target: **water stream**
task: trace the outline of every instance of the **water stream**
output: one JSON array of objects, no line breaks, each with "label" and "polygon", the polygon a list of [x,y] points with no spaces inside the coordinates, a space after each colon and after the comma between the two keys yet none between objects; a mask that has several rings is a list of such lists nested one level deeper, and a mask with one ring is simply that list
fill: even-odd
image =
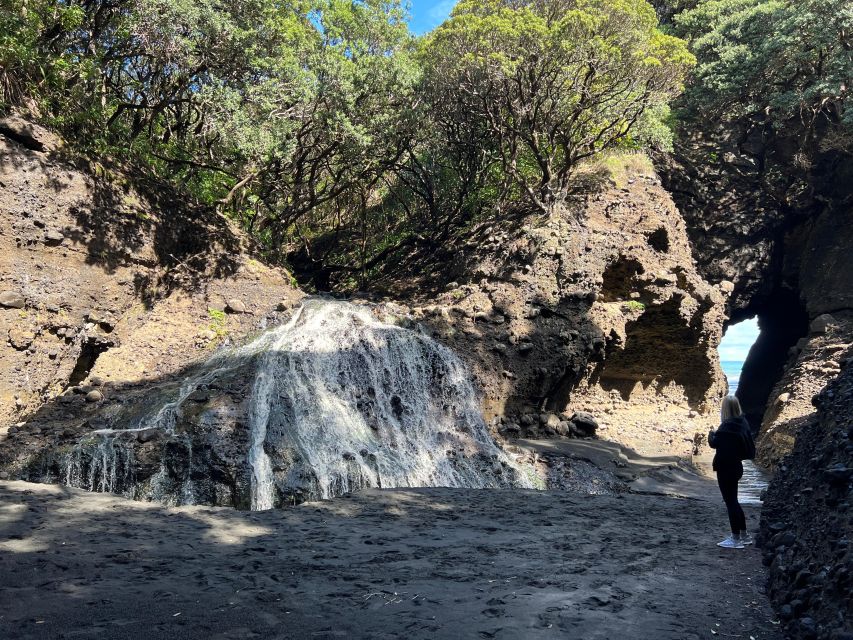
[{"label": "water stream", "polygon": [[112,428],[92,431],[65,455],[63,482],[91,490],[118,491],[133,485],[135,435],[152,428],[182,442],[190,463],[184,477],[175,479],[168,460],[147,484],[163,494],[145,496],[177,504],[194,503],[192,457],[193,435],[182,422],[185,403],[196,390],[214,386],[222,389],[239,376],[253,375],[248,396],[242,403],[248,446],[245,456],[251,484],[251,509],[260,510],[296,501],[331,498],[363,487],[400,487],[433,486],[484,488],[532,485],[529,480],[494,442],[480,413],[480,404],[467,369],[452,351],[425,334],[378,318],[374,309],[336,300],[308,299],[289,322],[265,332],[248,344],[217,354],[141,416]]}]

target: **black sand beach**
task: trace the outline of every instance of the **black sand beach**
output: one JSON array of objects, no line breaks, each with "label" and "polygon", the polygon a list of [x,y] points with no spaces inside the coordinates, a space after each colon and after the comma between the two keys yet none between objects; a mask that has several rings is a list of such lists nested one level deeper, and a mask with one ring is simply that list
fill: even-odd
[{"label": "black sand beach", "polygon": [[[723,550],[713,544],[725,533],[725,513],[710,481],[706,499],[633,494],[592,496],[556,492],[431,489],[371,490],[329,502],[304,504],[292,509],[255,513],[204,507],[170,508],[56,486],[0,481],[0,637],[5,640],[79,638],[126,639],[454,638],[688,639],[717,637],[762,640],[781,637],[763,591],[764,577],[757,549]],[[749,510],[751,524],[758,512]]]}]

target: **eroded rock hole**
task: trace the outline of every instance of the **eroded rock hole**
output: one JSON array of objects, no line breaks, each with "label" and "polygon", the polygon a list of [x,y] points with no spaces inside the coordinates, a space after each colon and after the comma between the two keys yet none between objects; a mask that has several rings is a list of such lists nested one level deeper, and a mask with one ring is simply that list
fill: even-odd
[{"label": "eroded rock hole", "polygon": [[648,244],[656,251],[664,253],[668,252],[670,248],[670,242],[668,233],[665,228],[661,227],[648,236]]},{"label": "eroded rock hole", "polygon": [[110,345],[102,341],[89,339],[83,342],[80,353],[74,368],[71,373],[69,379],[68,386],[74,386],[83,382],[87,377],[94,365],[98,357],[103,353],[108,350]]},{"label": "eroded rock hole", "polygon": [[786,289],[775,293],[763,307],[757,311],[759,335],[749,352],[742,369],[736,394],[753,429],[757,431],[760,426],[771,392],[784,373],[784,366],[788,358],[790,349],[808,332],[808,315],[796,292]]},{"label": "eroded rock hole", "polygon": [[622,256],[606,267],[603,276],[603,283],[601,295],[602,302],[612,302],[627,299],[631,292],[635,290],[635,278],[644,273],[644,268],[640,262],[632,258]]},{"label": "eroded rock hole", "polygon": [[701,328],[692,326],[681,316],[679,299],[674,298],[664,304],[649,307],[637,320],[627,323],[625,340],[609,340],[604,358],[595,375],[596,380],[603,389],[609,391],[616,390],[626,402],[635,394],[651,389],[658,393],[672,383],[682,388],[689,404],[698,406],[704,398],[705,392],[711,383],[710,370],[705,342],[701,333]]}]

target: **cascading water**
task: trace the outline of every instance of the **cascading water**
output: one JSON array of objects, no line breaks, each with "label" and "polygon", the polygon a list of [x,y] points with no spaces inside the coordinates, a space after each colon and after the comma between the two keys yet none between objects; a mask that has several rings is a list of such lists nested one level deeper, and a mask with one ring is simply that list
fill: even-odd
[{"label": "cascading water", "polygon": [[[221,352],[183,382],[169,401],[118,429],[101,429],[88,436],[88,453],[69,453],[67,468],[79,469],[60,480],[92,490],[114,490],[123,483],[111,480],[119,473],[126,479],[126,453],[94,463],[93,446],[121,452],[129,434],[155,429],[186,444],[190,461],[177,473],[165,454],[160,470],[147,480],[150,491],[145,497],[180,503],[196,501],[192,478],[204,477],[203,461],[193,462],[193,438],[210,442],[210,434],[193,432],[200,422],[187,426],[185,407],[197,390],[228,387],[233,381],[252,376],[247,398],[241,401],[243,439],[250,493],[247,507],[259,510],[293,502],[334,497],[362,487],[396,487],[435,486],[489,488],[513,486],[530,487],[530,483],[492,439],[480,413],[478,399],[466,368],[452,351],[421,332],[379,320],[373,308],[332,300],[308,299],[288,323],[267,331],[246,346]],[[121,448],[107,442],[124,437]],[[83,462],[74,467],[74,454]],[[170,486],[171,498],[161,495]]]},{"label": "cascading water", "polygon": [[254,474],[253,507],[261,509],[273,506],[273,486],[298,487],[310,497],[328,498],[365,486],[388,487],[429,486],[472,487],[494,487],[525,484],[493,441],[479,412],[479,404],[466,369],[452,351],[423,334],[378,320],[369,308],[336,301],[310,300],[290,323],[271,332],[275,336],[259,365],[249,418],[253,444],[250,456]]}]

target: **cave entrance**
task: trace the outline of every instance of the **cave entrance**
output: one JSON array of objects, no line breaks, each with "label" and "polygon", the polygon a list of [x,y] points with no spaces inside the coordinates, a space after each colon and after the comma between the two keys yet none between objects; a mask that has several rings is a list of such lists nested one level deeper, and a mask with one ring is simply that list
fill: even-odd
[{"label": "cave entrance", "polygon": [[756,311],[758,334],[748,352],[742,366],[734,395],[738,397],[749,422],[755,432],[759,430],[771,392],[784,373],[784,368],[791,350],[808,331],[808,315],[796,292],[789,289],[785,289],[776,292]]}]

